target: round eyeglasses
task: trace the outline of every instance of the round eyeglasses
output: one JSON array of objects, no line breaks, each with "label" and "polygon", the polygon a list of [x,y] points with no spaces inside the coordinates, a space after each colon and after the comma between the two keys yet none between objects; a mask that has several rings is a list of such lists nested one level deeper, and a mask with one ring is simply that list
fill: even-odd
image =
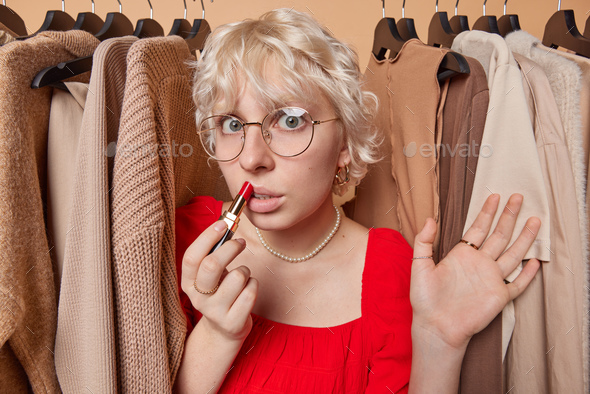
[{"label": "round eyeglasses", "polygon": [[244,148],[245,140],[245,126],[260,125],[263,138],[272,152],[283,157],[292,157],[302,154],[311,144],[314,133],[314,126],[339,119],[335,118],[321,121],[314,121],[309,113],[304,109],[296,107],[285,107],[274,110],[265,116],[262,122],[245,122],[236,116],[227,114],[215,115],[205,118],[201,123],[198,131],[202,145],[209,156],[218,161],[230,161],[238,157]]}]

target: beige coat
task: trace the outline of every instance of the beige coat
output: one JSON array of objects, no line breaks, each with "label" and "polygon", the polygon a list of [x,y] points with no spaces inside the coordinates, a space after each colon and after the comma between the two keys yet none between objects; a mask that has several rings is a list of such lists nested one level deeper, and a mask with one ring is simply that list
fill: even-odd
[{"label": "beige coat", "polygon": [[[514,242],[522,230],[526,232],[525,225],[529,217],[534,216],[540,218],[542,223],[534,243],[525,255],[525,259],[536,258],[547,262],[550,258],[550,222],[549,209],[541,166],[539,160],[522,84],[520,71],[502,36],[480,31],[467,31],[458,35],[453,43],[452,49],[475,58],[481,62],[487,74],[490,98],[474,186],[464,231],[470,228],[488,196],[492,193],[498,193],[500,197],[499,207],[503,207],[512,193],[521,193],[524,199],[510,242]],[[504,309],[502,315],[503,332],[502,347],[502,354],[505,355],[515,323],[514,305],[511,301]],[[503,210],[499,208],[492,223],[492,229],[496,226]],[[506,278],[512,282],[523,267],[519,267]],[[521,157],[526,159],[516,160]]]},{"label": "beige coat", "polygon": [[53,353],[57,320],[57,304],[50,250],[45,230],[44,209],[46,190],[46,168],[47,138],[51,93],[50,87],[34,90],[30,88],[32,80],[41,69],[78,57],[91,55],[99,42],[89,33],[80,31],[45,32],[27,40],[9,44],[0,48],[0,262],[0,365],[0,390],[21,391],[26,390],[27,382],[21,379],[26,376],[32,390],[37,393],[50,392],[59,392]]},{"label": "beige coat", "polygon": [[[513,54],[520,67],[526,96],[546,186],[551,218],[551,260],[543,264],[542,268],[525,293],[515,300],[516,326],[506,359],[506,391],[514,386],[516,392],[554,393],[571,392],[586,392],[583,383],[583,330],[586,307],[585,274],[586,270],[582,255],[582,248],[575,191],[575,183],[565,136],[558,109],[545,73],[539,65],[519,54]],[[534,371],[528,371],[534,365]]]}]

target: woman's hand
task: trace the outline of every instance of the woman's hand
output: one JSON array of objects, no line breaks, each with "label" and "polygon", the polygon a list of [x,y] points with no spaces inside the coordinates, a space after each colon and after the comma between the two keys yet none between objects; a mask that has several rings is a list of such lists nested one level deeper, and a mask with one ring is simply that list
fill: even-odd
[{"label": "woman's hand", "polygon": [[[506,284],[504,280],[520,263],[536,237],[541,224],[539,219],[534,217],[528,219],[526,226],[511,247],[505,250],[510,240],[523,199],[522,195],[512,194],[492,234],[482,246],[489,232],[498,206],[499,194],[489,196],[473,224],[462,238],[479,247],[479,251],[464,243],[458,243],[436,267],[432,259],[414,259],[412,267],[410,296],[414,317],[412,329],[413,333],[429,333],[424,336],[437,338],[452,349],[464,349],[472,336],[482,330],[500,313],[507,303],[520,295],[532,280],[540,265],[539,261],[533,258],[529,261],[514,282]],[[432,246],[436,232],[436,222],[429,218],[421,232],[416,236],[414,248],[414,257],[425,256],[432,256]]]},{"label": "woman's hand", "polygon": [[[203,232],[187,249],[183,257],[181,287],[190,299],[193,305],[203,316],[198,323],[206,325],[208,330],[234,342],[242,342],[252,329],[252,319],[250,314],[255,304],[258,290],[258,281],[250,276],[250,270],[245,266],[238,267],[229,272],[226,267],[245,249],[245,241],[241,239],[231,240],[225,243],[212,254],[207,255],[215,243],[219,241],[227,228],[225,221],[217,221]],[[213,289],[219,284],[218,290],[210,294],[201,294],[195,288],[195,284],[203,293]]]}]

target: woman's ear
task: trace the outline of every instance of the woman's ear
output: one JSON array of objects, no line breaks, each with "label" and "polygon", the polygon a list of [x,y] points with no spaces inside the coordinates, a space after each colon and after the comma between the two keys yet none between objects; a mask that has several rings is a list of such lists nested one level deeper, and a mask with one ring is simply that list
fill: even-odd
[{"label": "woman's ear", "polygon": [[346,167],[344,166],[350,164],[351,160],[349,149],[346,143],[343,143],[342,148],[339,154],[338,159],[338,167]]}]

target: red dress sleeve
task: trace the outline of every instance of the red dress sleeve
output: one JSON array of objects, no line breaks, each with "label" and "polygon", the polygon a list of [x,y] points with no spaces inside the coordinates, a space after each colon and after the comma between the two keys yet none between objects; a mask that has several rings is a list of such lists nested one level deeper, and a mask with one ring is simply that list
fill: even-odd
[{"label": "red dress sleeve", "polygon": [[412,311],[409,298],[411,265],[413,250],[399,232],[389,229],[374,229],[375,244],[367,252],[367,282],[368,288],[364,290],[365,298],[363,299],[364,307],[370,317],[373,334],[377,344],[377,349],[369,361],[369,380],[365,394],[376,394],[407,393],[410,375],[412,351],[411,335]]},{"label": "red dress sleeve", "polygon": [[180,301],[182,308],[187,320],[187,338],[202,315],[193,308],[192,304],[189,298],[183,291],[180,284],[182,275],[182,261],[186,250],[203,231],[220,217],[223,202],[208,196],[199,196],[191,199],[187,205],[177,208],[175,214],[176,250],[176,263]]}]

